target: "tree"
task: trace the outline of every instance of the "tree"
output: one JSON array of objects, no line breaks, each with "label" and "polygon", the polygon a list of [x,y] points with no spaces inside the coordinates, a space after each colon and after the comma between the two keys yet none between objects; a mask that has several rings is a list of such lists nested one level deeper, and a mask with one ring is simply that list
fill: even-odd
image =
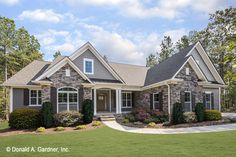
[{"label": "tree", "polygon": [[160,47],[161,47],[161,52],[159,54],[158,61],[159,63],[167,59],[172,56],[174,51],[173,44],[172,40],[171,40],[170,36],[164,36],[163,42],[162,40]]},{"label": "tree", "polygon": [[59,50],[55,52],[53,56],[55,60],[58,56],[61,56],[61,52]]},{"label": "tree", "polygon": [[177,50],[179,51],[189,46],[190,44],[190,42],[188,36],[184,35],[185,36],[181,37],[181,39],[177,41],[176,46]]},{"label": "tree", "polygon": [[[24,27],[17,29],[16,28],[14,20],[9,19],[5,17],[0,17],[0,83],[7,80],[10,77],[14,74],[32,61],[36,59],[42,59],[42,55],[39,50],[40,50],[40,45],[38,41],[34,36],[30,35],[26,29]],[[7,103],[8,97],[7,92],[7,88],[1,88],[4,89],[0,94],[0,104],[2,109],[0,109],[1,110],[5,110],[5,112],[7,119],[8,111],[8,107]]]},{"label": "tree", "polygon": [[155,56],[156,55],[151,53],[146,59],[146,67],[153,67],[156,63],[157,65],[157,57]]}]

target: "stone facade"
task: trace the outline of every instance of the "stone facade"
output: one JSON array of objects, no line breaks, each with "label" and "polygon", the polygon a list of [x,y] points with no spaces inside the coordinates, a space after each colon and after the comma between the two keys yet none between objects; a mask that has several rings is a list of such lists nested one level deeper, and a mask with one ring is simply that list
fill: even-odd
[{"label": "stone facade", "polygon": [[92,92],[91,88],[83,88],[83,92],[84,96],[83,94],[83,99],[91,99],[92,101]]},{"label": "stone facade", "polygon": [[49,86],[43,85],[42,88],[42,102],[50,101],[51,99],[51,93],[50,95],[51,91],[51,87]]},{"label": "stone facade", "polygon": [[164,112],[168,112],[168,90],[167,86],[161,86],[159,87],[153,88],[139,92],[135,92],[135,107],[145,107],[150,109],[150,94],[161,92],[163,93],[163,110]]},{"label": "stone facade", "polygon": [[[184,81],[174,85],[170,85],[171,87],[171,105],[172,107],[174,103],[182,101],[180,99],[180,92],[183,91],[190,91],[194,93],[195,95],[195,102],[202,102],[203,100],[202,94],[203,90],[202,86],[199,86],[198,83],[198,78],[195,72],[189,64],[187,63],[179,73],[177,74],[176,78],[181,79],[185,80]],[[186,75],[186,68],[189,68],[189,75]]]}]

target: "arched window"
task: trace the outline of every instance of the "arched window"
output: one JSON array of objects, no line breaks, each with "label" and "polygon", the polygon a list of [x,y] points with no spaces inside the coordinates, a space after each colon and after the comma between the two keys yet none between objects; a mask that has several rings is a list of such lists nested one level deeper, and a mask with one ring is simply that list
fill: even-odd
[{"label": "arched window", "polygon": [[61,87],[63,88],[59,88],[57,92],[57,100],[58,104],[57,108],[57,112],[68,111],[78,111],[78,89],[71,87]]}]

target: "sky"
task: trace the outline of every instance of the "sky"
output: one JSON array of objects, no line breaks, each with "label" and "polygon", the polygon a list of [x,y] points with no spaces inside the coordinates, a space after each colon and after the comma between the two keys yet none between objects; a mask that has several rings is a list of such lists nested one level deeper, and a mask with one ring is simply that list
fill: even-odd
[{"label": "sky", "polygon": [[209,21],[209,14],[213,13],[217,10],[226,8],[230,6],[236,7],[236,0],[146,0],[0,0],[0,16],[8,17],[15,20],[17,28],[24,27],[39,40],[41,47],[40,51],[44,54],[44,60],[53,60],[53,55],[58,49],[64,55],[68,56],[81,46],[88,41],[96,48],[101,55],[106,55],[109,61],[141,65],[145,65],[146,57],[151,53],[155,53],[160,51],[160,43],[165,35],[169,35],[174,43],[184,35],[188,35],[189,31],[194,30],[198,31],[206,27]]}]

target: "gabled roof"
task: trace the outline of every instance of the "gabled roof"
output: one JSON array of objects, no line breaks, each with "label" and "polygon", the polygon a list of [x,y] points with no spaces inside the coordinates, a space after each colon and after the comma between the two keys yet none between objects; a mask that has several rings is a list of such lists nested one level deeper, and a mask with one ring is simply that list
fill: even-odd
[{"label": "gabled roof", "polygon": [[109,63],[114,70],[120,75],[127,85],[134,86],[144,86],[145,79],[147,72],[149,68],[144,66],[133,65],[127,64],[123,64],[119,63],[109,62]]},{"label": "gabled roof", "polygon": [[45,61],[41,61],[35,60],[22,69],[10,78],[5,82],[2,84],[5,86],[18,86],[33,85],[33,83],[31,81],[35,79],[37,77],[43,74],[45,70],[49,67],[50,63],[50,62]]},{"label": "gabled roof", "polygon": [[46,70],[46,71],[53,67],[55,65],[63,59],[66,57],[64,56],[60,55],[56,57],[51,63]]},{"label": "gabled roof", "polygon": [[158,64],[157,64],[148,70],[144,85],[147,86],[156,83],[166,80],[171,79],[181,67],[188,59],[190,57],[185,57],[188,53],[194,46],[196,44],[193,44],[186,48],[175,54],[171,57],[164,61]]},{"label": "gabled roof", "polygon": [[41,75],[34,80],[36,81],[40,81],[46,78],[48,78],[58,70],[64,66],[64,65],[69,64],[83,79],[88,81],[89,82],[93,84],[89,78],[73,63],[70,59],[69,57],[65,57],[59,61],[53,66],[49,69],[47,70]]},{"label": "gabled roof", "polygon": [[88,42],[86,43],[77,50],[69,57],[72,61],[74,60],[82,54],[87,50],[89,49],[105,67],[116,79],[123,83],[125,83],[123,79],[122,81],[122,79],[117,73],[104,59],[99,53],[93,46],[90,42]]}]

